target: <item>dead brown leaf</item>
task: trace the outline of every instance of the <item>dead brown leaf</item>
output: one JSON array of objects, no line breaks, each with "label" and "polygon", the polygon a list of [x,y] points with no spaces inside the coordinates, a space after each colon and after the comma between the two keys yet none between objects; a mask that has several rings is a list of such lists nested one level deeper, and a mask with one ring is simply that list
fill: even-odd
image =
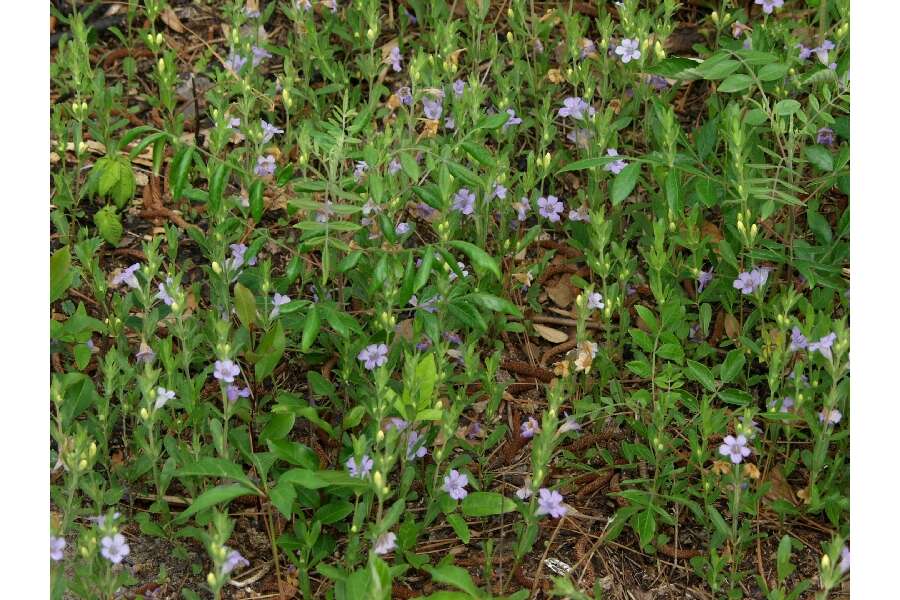
[{"label": "dead brown leaf", "polygon": [[542,338],[555,344],[561,344],[569,339],[569,335],[562,331],[539,324],[533,324],[534,329]]},{"label": "dead brown leaf", "polygon": [[555,304],[562,308],[566,308],[572,303],[573,297],[572,287],[568,282],[568,278],[563,277],[555,285],[545,288],[548,295]]},{"label": "dead brown leaf", "polygon": [[177,33],[185,33],[185,27],[173,9],[169,7],[162,12],[160,16],[161,20],[171,29]]},{"label": "dead brown leaf", "polygon": [[737,339],[740,335],[741,328],[739,322],[734,316],[730,314],[725,314],[724,325],[725,331],[728,336],[733,339]]}]

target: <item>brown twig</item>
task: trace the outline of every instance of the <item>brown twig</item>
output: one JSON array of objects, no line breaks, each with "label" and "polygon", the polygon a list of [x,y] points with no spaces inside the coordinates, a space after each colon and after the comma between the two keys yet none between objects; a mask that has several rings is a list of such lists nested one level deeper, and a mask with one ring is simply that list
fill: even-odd
[{"label": "brown twig", "polygon": [[577,346],[577,340],[573,338],[567,341],[552,347],[545,352],[543,354],[540,361],[541,366],[546,367],[549,363],[550,358],[559,354],[569,351]]}]

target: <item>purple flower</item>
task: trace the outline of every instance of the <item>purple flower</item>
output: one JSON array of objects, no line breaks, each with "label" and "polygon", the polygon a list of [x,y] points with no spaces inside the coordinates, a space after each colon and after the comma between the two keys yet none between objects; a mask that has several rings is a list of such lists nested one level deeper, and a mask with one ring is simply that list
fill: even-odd
[{"label": "purple flower", "polygon": [[251,49],[252,55],[252,65],[254,68],[260,65],[263,60],[267,59],[272,57],[272,54],[263,48],[258,46],[253,45]]},{"label": "purple flower", "polygon": [[581,425],[577,421],[574,416],[570,416],[565,413],[563,423],[559,429],[559,433],[562,434],[573,431],[577,431],[581,430]]},{"label": "purple flower", "polygon": [[233,50],[228,56],[226,60],[223,64],[225,68],[235,73],[239,73],[246,63],[247,59],[236,53]]},{"label": "purple flower", "polygon": [[565,515],[567,511],[567,507],[563,503],[563,496],[557,491],[552,491],[546,488],[541,488],[539,491],[537,515],[549,514],[553,518],[559,518]]},{"label": "purple flower", "polygon": [[225,383],[233,383],[235,379],[240,373],[240,369],[232,360],[217,360],[214,364],[214,368],[213,377]]},{"label": "purple flower", "polygon": [[402,167],[400,161],[397,159],[393,159],[389,164],[388,168],[388,172],[390,175],[394,175],[401,170]]},{"label": "purple flower", "polygon": [[[468,277],[469,273],[466,268],[466,265],[462,262],[458,261],[457,266],[462,273],[462,277]],[[448,277],[451,282],[457,279],[457,275],[455,271],[451,270]]]},{"label": "purple flower", "polygon": [[363,455],[359,463],[357,464],[353,456],[349,457],[346,462],[345,465],[348,470],[351,477],[358,478],[365,478],[372,470],[374,462],[368,455]]},{"label": "purple flower", "polygon": [[657,75],[649,75],[647,78],[647,83],[657,91],[662,91],[666,90],[669,86],[668,81],[664,77]]},{"label": "purple flower", "polygon": [[808,348],[808,340],[802,333],[799,327],[793,326],[791,334],[791,338],[789,347],[789,351],[793,352]]},{"label": "purple flower", "polygon": [[463,80],[458,79],[453,82],[452,87],[455,96],[460,97],[462,96],[466,85]]},{"label": "purple flower", "polygon": [[388,423],[384,430],[389,431],[392,429],[397,429],[398,432],[405,430],[409,423],[401,418],[395,417],[391,417],[388,421]]},{"label": "purple flower", "polygon": [[812,52],[816,54],[817,57],[822,64],[829,65],[829,51],[834,49],[835,47],[834,43],[829,40],[825,40],[820,46],[813,49]]},{"label": "purple flower", "polygon": [[250,397],[250,391],[249,387],[239,388],[233,384],[229,384],[226,389],[226,395],[228,402],[235,403],[239,398],[243,397],[245,398]]},{"label": "purple flower", "polygon": [[365,368],[370,371],[387,363],[388,349],[384,343],[372,344],[363,349],[358,355],[358,360],[364,362]]},{"label": "purple flower", "polygon": [[577,120],[583,120],[586,112],[588,117],[594,117],[596,110],[580,97],[569,97],[564,99],[564,106],[557,111],[560,117],[571,117]]},{"label": "purple flower", "polygon": [[172,278],[167,277],[165,283],[160,282],[158,285],[158,293],[153,297],[160,300],[166,305],[169,306],[173,305],[174,300],[168,292],[166,287],[172,285]]},{"label": "purple flower", "polygon": [[523,438],[528,439],[532,438],[539,430],[540,426],[537,420],[533,417],[529,417],[525,422],[521,424],[520,429],[520,434]]},{"label": "purple flower", "polygon": [[355,169],[353,175],[356,181],[359,181],[367,171],[368,171],[369,167],[366,161],[357,161],[355,164]]},{"label": "purple flower", "polygon": [[584,222],[590,222],[590,216],[586,207],[583,205],[576,209],[570,210],[569,214],[569,218],[571,221]]},{"label": "purple flower", "polygon": [[57,562],[63,559],[64,555],[64,551],[66,544],[66,540],[62,537],[55,537],[51,535],[50,538],[50,559]]},{"label": "purple flower", "polygon": [[284,130],[277,127],[261,119],[260,121],[263,135],[262,143],[268,143],[272,139],[274,135],[284,133]]},{"label": "purple flower", "polygon": [[459,212],[464,215],[471,215],[474,211],[476,197],[474,192],[472,192],[467,188],[462,188],[455,194],[452,206],[452,210]]},{"label": "purple flower", "polygon": [[799,56],[800,60],[808,60],[811,56],[813,52],[812,48],[804,46],[803,44],[798,43],[795,47],[799,49]]},{"label": "purple flower", "polygon": [[126,541],[125,537],[121,533],[117,533],[113,536],[106,536],[101,539],[101,555],[114,564],[119,564],[130,552],[130,548]]},{"label": "purple flower", "polygon": [[830,361],[832,357],[831,347],[836,339],[836,334],[833,332],[817,340],[819,341],[809,343],[807,350],[811,353],[817,351]]},{"label": "purple flower", "polygon": [[751,450],[747,445],[747,439],[743,434],[736,437],[729,435],[724,438],[723,443],[719,448],[719,453],[724,456],[728,456],[733,464],[740,464],[744,458],[750,455]]},{"label": "purple flower", "polygon": [[527,197],[523,196],[518,203],[514,203],[513,206],[517,212],[517,220],[521,222],[525,221],[527,217],[527,213],[530,208],[530,203]]},{"label": "purple flower", "polygon": [[227,128],[230,129],[235,129],[239,128],[241,124],[241,120],[240,117],[231,117],[228,121]]},{"label": "purple flower", "polygon": [[[103,529],[106,527],[106,515],[100,515],[96,517],[88,517],[88,519],[96,524],[98,528]],[[121,513],[117,511],[112,514],[112,520],[110,521],[114,522],[121,517]]]},{"label": "purple flower", "polygon": [[392,532],[387,532],[378,537],[373,548],[374,554],[383,555],[393,551],[396,547],[396,535]]},{"label": "purple flower", "polygon": [[463,342],[462,338],[456,333],[452,331],[444,332],[443,337],[448,341],[458,346],[462,344]]},{"label": "purple flower", "polygon": [[246,567],[250,565],[250,562],[245,558],[236,550],[232,550],[226,547],[227,554],[226,559],[222,566],[222,570],[223,574],[228,574],[238,567]]},{"label": "purple flower", "polygon": [[444,123],[444,127],[449,130],[455,130],[455,121],[452,116],[448,116],[447,118],[446,116]]},{"label": "purple flower", "polygon": [[831,146],[835,142],[834,132],[831,128],[827,127],[823,127],[818,130],[816,139],[817,143],[827,146]]},{"label": "purple flower", "polygon": [[768,14],[772,14],[775,8],[780,8],[784,5],[784,0],[755,0],[755,5],[761,5],[764,13]]},{"label": "purple flower", "polygon": [[402,105],[413,106],[413,97],[411,91],[409,87],[404,86],[398,89],[396,93]]},{"label": "purple flower", "polygon": [[261,177],[274,174],[276,166],[274,155],[267,155],[265,156],[259,156],[257,160],[257,164],[254,170],[255,174]]},{"label": "purple flower", "polygon": [[406,457],[410,462],[416,458],[424,457],[427,453],[427,449],[424,445],[424,440],[417,431],[410,431],[407,443],[407,450]]},{"label": "purple flower", "polygon": [[290,302],[291,300],[289,296],[281,294],[276,292],[273,297],[272,304],[273,302],[273,308],[269,316],[270,319],[274,319],[276,317],[280,314],[280,307]]},{"label": "purple flower", "polygon": [[602,295],[598,292],[593,292],[588,296],[587,309],[592,310],[603,309],[605,306]]},{"label": "purple flower", "polygon": [[766,282],[768,275],[768,269],[763,268],[759,269],[754,269],[749,272],[741,272],[738,277],[733,283],[733,287],[741,291],[745,295],[751,294],[762,286]]},{"label": "purple flower", "polygon": [[509,116],[509,118],[502,127],[502,131],[506,131],[510,126],[517,125],[522,123],[522,118],[517,117],[516,113],[513,108],[508,108],[506,111]]},{"label": "purple flower", "polygon": [[837,408],[833,408],[828,410],[823,409],[819,414],[819,419],[820,423],[826,422],[831,425],[835,425],[839,423],[842,419],[842,414]]},{"label": "purple flower", "polygon": [[589,39],[583,40],[581,49],[579,55],[582,60],[593,54],[596,54],[597,50],[594,41]]},{"label": "purple flower", "polygon": [[160,409],[165,406],[167,402],[176,398],[176,394],[173,390],[168,390],[160,386],[161,387],[157,387],[156,392],[155,409]]},{"label": "purple flower", "polygon": [[533,493],[530,487],[530,481],[526,481],[524,485],[516,490],[515,495],[519,498],[524,501],[531,497]]},{"label": "purple flower", "polygon": [[621,42],[615,49],[615,54],[620,56],[623,63],[627,63],[633,60],[638,60],[641,56],[641,52],[639,49],[639,43],[637,39],[624,38]]},{"label": "purple flower", "polygon": [[146,342],[142,340],[138,350],[135,354],[135,358],[137,362],[141,362],[151,364],[155,361],[156,354],[150,346]]},{"label": "purple flower", "polygon": [[434,120],[438,120],[441,116],[442,112],[442,102],[440,98],[423,98],[423,108],[426,118]]},{"label": "purple flower", "polygon": [[435,313],[437,309],[434,305],[441,299],[441,295],[437,295],[425,301],[419,302],[419,301],[416,295],[412,295],[408,303],[415,308],[420,308],[430,313]]},{"label": "purple flower", "polygon": [[295,0],[295,6],[300,9],[307,11],[312,11],[312,5],[311,0]]},{"label": "purple flower", "polygon": [[850,568],[850,551],[849,547],[845,545],[841,551],[841,559],[838,566],[841,574],[845,574]]},{"label": "purple flower", "polygon": [[321,223],[327,223],[330,219],[330,217],[334,215],[335,211],[331,207],[334,203],[330,200],[326,200],[320,208],[316,212],[315,221]]},{"label": "purple flower", "polygon": [[[237,271],[245,262],[245,254],[248,248],[245,244],[241,243],[230,244],[231,256],[226,262],[226,269],[232,272]],[[246,261],[248,266],[254,266],[257,262],[257,258],[255,256]]]},{"label": "purple flower", "polygon": [[710,269],[710,271],[700,271],[697,277],[698,289],[698,293],[702,293],[706,286],[710,283],[713,278],[713,269]]},{"label": "purple flower", "polygon": [[450,497],[456,500],[461,500],[469,494],[465,488],[468,483],[468,479],[465,474],[461,474],[454,468],[444,479],[444,484],[442,489],[448,493]]},{"label": "purple flower", "polygon": [[566,135],[566,139],[570,141],[580,148],[587,149],[592,138],[593,140],[594,134],[591,130],[583,128],[577,128],[572,130]]},{"label": "purple flower", "polygon": [[114,287],[124,283],[129,287],[135,289],[139,287],[139,282],[135,276],[135,272],[140,269],[140,263],[135,263],[124,270],[114,277],[111,285]]},{"label": "purple flower", "polygon": [[400,52],[398,47],[394,46],[391,50],[389,56],[387,60],[390,65],[391,63],[392,69],[396,72],[400,72],[402,69],[401,60],[402,62],[402,56]]},{"label": "purple flower", "polygon": [[786,413],[790,412],[794,406],[795,402],[793,398],[789,396],[787,396],[780,400],[780,409],[778,406],[779,402],[778,399],[772,399],[768,404],[768,409],[774,412],[777,408],[779,412]]},{"label": "purple flower", "polygon": [[395,235],[404,235],[408,233],[411,229],[410,225],[406,222],[401,222],[396,225],[395,230]]},{"label": "purple flower", "polygon": [[501,200],[505,200],[507,195],[507,188],[499,183],[495,183],[493,189],[491,197],[495,197]]},{"label": "purple flower", "polygon": [[[628,164],[624,159],[617,159],[606,164],[603,169],[616,175],[620,173]],[[620,156],[619,155],[616,148],[609,148],[607,151],[607,156],[614,157]]]},{"label": "purple flower", "polygon": [[543,217],[552,222],[556,222],[560,221],[560,213],[562,213],[564,209],[564,205],[553,194],[546,197],[540,197],[537,202],[539,209],[539,214]]},{"label": "purple flower", "polygon": [[427,220],[436,213],[436,209],[423,202],[419,202],[415,207],[416,215],[421,219]]}]

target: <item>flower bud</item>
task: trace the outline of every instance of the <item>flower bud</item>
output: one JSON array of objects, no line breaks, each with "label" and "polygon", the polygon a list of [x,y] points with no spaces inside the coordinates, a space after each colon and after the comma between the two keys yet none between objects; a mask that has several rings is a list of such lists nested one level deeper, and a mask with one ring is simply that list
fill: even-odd
[{"label": "flower bud", "polygon": [[710,15],[710,17],[714,24],[718,25],[719,23],[719,16],[717,11],[713,11]]},{"label": "flower bud", "polygon": [[513,42],[513,35],[511,31],[507,31],[506,37],[508,42],[511,43]]},{"label": "flower bud", "polygon": [[209,572],[207,576],[207,582],[209,586],[215,588],[217,579],[215,574],[211,572]]},{"label": "flower bud", "polygon": [[92,441],[89,447],[89,457],[92,458],[97,455],[97,447],[96,442]]},{"label": "flower bud", "polygon": [[163,37],[162,33],[157,33],[155,41],[157,46],[161,46],[163,42]]},{"label": "flower bud", "polygon": [[821,561],[821,565],[823,570],[826,570],[830,568],[830,559],[828,555],[824,554],[822,557]]},{"label": "flower bud", "polygon": [[369,41],[372,42],[376,39],[377,35],[374,29],[373,28],[369,28],[366,33],[366,36]]},{"label": "flower bud", "polygon": [[213,261],[211,266],[214,273],[217,274],[221,274],[222,270],[222,269],[218,262],[217,261]]},{"label": "flower bud", "polygon": [[380,471],[376,471],[373,476],[373,483],[375,484],[376,488],[380,488],[379,489],[383,487],[383,476],[381,472]]},{"label": "flower bud", "polygon": [[147,420],[149,417],[149,412],[146,407],[145,407],[140,410],[140,415],[142,419]]},{"label": "flower bud", "polygon": [[165,61],[164,57],[160,57],[158,61],[158,69],[160,73],[164,73],[165,71]]},{"label": "flower bud", "polygon": [[82,458],[78,465],[78,470],[85,471],[88,467],[88,462],[86,459]]}]

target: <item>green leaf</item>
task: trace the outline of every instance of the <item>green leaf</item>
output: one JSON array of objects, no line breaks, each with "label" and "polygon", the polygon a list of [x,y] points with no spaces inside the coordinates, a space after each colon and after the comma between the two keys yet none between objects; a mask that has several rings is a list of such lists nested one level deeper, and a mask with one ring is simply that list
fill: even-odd
[{"label": "green leaf", "polygon": [[520,310],[508,300],[486,293],[473,293],[464,297],[486,308],[497,312],[501,312],[522,318],[523,316]]},{"label": "green leaf", "polygon": [[470,539],[470,531],[466,522],[459,514],[454,512],[447,516],[447,520],[462,543],[468,544]]},{"label": "green leaf", "polygon": [[739,61],[731,59],[720,60],[721,54],[710,58],[695,68],[696,72],[702,75],[704,79],[711,80],[719,80],[727,77],[739,69],[742,65]]},{"label": "green leaf", "polygon": [[286,342],[281,320],[277,320],[275,326],[263,336],[257,348],[256,353],[259,357],[255,364],[255,373],[257,382],[261,382],[269,375],[270,375],[284,354]]},{"label": "green leaf", "polygon": [[230,168],[226,163],[220,162],[213,171],[209,181],[208,198],[209,213],[213,215],[218,214],[221,208],[223,200],[225,187],[230,173]]},{"label": "green leaf", "polygon": [[258,223],[261,219],[264,211],[263,190],[263,179],[256,179],[251,185],[249,191],[249,205],[252,218]]},{"label": "green leaf", "polygon": [[71,262],[71,255],[68,247],[64,247],[53,253],[50,260],[50,302],[52,303],[59,299],[71,285],[74,273],[70,268]]},{"label": "green leaf", "polygon": [[444,565],[436,567],[425,566],[424,569],[431,575],[433,582],[446,584],[457,588],[468,594],[473,598],[481,598],[482,596],[467,570],[454,565]]},{"label": "green leaf", "polygon": [[293,428],[296,417],[294,413],[275,413],[270,416],[268,421],[263,429],[259,434],[259,440],[264,443],[268,440],[279,440],[284,438]]},{"label": "green leaf", "polygon": [[761,81],[766,82],[781,79],[788,73],[789,66],[783,63],[772,63],[764,66],[758,71],[757,76]]},{"label": "green leaf", "polygon": [[559,173],[589,169],[600,166],[604,166],[615,160],[615,157],[610,157],[599,157],[587,158],[572,162],[557,171]]},{"label": "green leaf", "polygon": [[502,277],[499,265],[494,258],[493,258],[480,248],[471,243],[459,240],[451,240],[449,245],[461,251],[468,256],[475,268],[484,271],[488,271],[492,273],[498,281],[502,281]]},{"label": "green leaf", "polygon": [[790,562],[792,547],[791,537],[785,534],[781,539],[778,547],[776,564],[778,577],[778,581],[782,582],[796,569]]},{"label": "green leaf", "polygon": [[804,154],[807,160],[819,169],[823,171],[829,172],[833,171],[834,167],[832,154],[824,147],[820,145],[815,145],[804,148]]},{"label": "green leaf", "polygon": [[485,166],[493,167],[497,164],[490,152],[484,146],[468,141],[464,141],[459,146],[471,157],[479,163]]},{"label": "green leaf", "polygon": [[349,515],[354,511],[354,505],[348,501],[342,500],[335,500],[319,508],[315,513],[313,519],[320,521],[323,525],[327,525],[339,522]]},{"label": "green leaf", "polygon": [[710,369],[701,363],[688,359],[686,362],[688,375],[693,379],[699,382],[710,392],[715,392],[717,388],[713,375]]},{"label": "green leaf", "polygon": [[450,162],[447,165],[448,170],[458,179],[468,185],[477,189],[483,187],[481,180],[473,171],[459,164]]},{"label": "green leaf", "polygon": [[296,487],[292,484],[288,482],[280,482],[269,490],[269,500],[286,518],[291,519],[293,503],[297,495]]},{"label": "green leaf", "polygon": [[477,123],[475,128],[476,130],[481,129],[493,130],[498,128],[505,124],[509,118],[509,114],[504,111],[483,118]]},{"label": "green leaf", "polygon": [[749,406],[753,401],[752,395],[742,390],[729,388],[721,390],[718,394],[719,398],[729,404],[740,406]]},{"label": "green leaf", "polygon": [[720,379],[727,383],[733,381],[735,377],[739,374],[746,361],[745,356],[743,351],[736,349],[728,352],[727,356],[720,369]]},{"label": "green leaf", "polygon": [[339,487],[346,487],[361,490],[368,489],[370,484],[366,481],[356,478],[351,477],[349,473],[334,471],[316,471],[300,468],[295,468],[285,472],[281,476],[279,481],[287,481],[308,489],[319,489],[332,486]]},{"label": "green leaf", "polygon": [[256,495],[256,491],[250,488],[240,484],[232,484],[228,485],[222,485],[208,490],[196,498],[187,509],[178,515],[175,519],[175,523],[181,523],[187,520],[191,516],[195,514],[219,504],[230,501],[238,497],[248,495]]},{"label": "green leaf", "polygon": [[301,443],[285,439],[270,439],[266,442],[270,451],[278,458],[291,464],[309,469],[316,469],[319,464],[319,459],[313,450]]},{"label": "green leaf", "polygon": [[233,479],[251,488],[256,487],[244,473],[240,466],[226,459],[211,457],[204,457],[192,463],[187,464],[177,470],[176,475],[180,477],[190,476]]},{"label": "green leaf", "polygon": [[115,247],[120,241],[123,234],[123,226],[114,206],[110,205],[106,205],[95,213],[94,218],[94,222],[97,227],[100,234],[107,242]]},{"label": "green leaf", "polygon": [[471,492],[463,499],[461,507],[464,514],[471,517],[482,517],[496,515],[514,511],[516,507],[515,503],[510,499],[496,492]]},{"label": "green leaf", "polygon": [[303,327],[300,348],[302,352],[308,352],[311,348],[317,337],[320,330],[321,320],[316,306],[312,305],[307,312]]},{"label": "green leaf", "polygon": [[736,74],[728,77],[718,85],[718,91],[724,93],[733,93],[748,89],[752,83],[752,79],[750,76],[741,74]]},{"label": "green leaf", "polygon": [[238,282],[234,287],[235,309],[241,321],[247,328],[251,328],[256,321],[256,303],[252,292],[247,288]]},{"label": "green leaf", "polygon": [[613,205],[619,205],[631,194],[637,182],[640,171],[640,163],[631,163],[622,170],[613,180],[611,187],[610,195]]},{"label": "green leaf", "polygon": [[708,510],[709,516],[714,526],[719,533],[726,537],[731,537],[731,528],[726,523],[723,517],[715,507],[709,505]]},{"label": "green leaf", "polygon": [[184,188],[187,182],[189,173],[193,160],[194,149],[189,146],[183,146],[171,160],[169,174],[170,190],[173,200],[177,201],[182,197]]},{"label": "green leaf", "polygon": [[773,110],[776,115],[781,116],[788,116],[800,110],[801,105],[798,101],[791,99],[784,99],[775,104]]},{"label": "green leaf", "polygon": [[414,386],[417,392],[420,406],[430,406],[433,394],[437,376],[436,371],[436,366],[433,354],[429,353],[421,358],[416,366],[415,373],[415,381]]},{"label": "green leaf", "polygon": [[640,539],[640,543],[643,548],[651,542],[656,531],[656,521],[653,510],[645,510],[636,514],[632,521],[634,526],[635,531],[638,535]]}]

